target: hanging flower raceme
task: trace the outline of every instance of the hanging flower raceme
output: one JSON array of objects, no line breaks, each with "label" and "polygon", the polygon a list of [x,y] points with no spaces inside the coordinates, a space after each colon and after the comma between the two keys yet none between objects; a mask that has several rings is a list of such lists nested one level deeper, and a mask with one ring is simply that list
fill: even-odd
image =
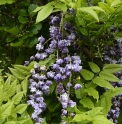
[{"label": "hanging flower raceme", "polygon": [[[39,116],[46,110],[46,105],[44,97],[44,95],[49,95],[50,93],[50,87],[54,82],[55,81],[57,86],[56,90],[57,94],[57,97],[62,106],[62,108],[61,112],[62,112],[61,116],[67,116],[68,112],[67,107],[71,107],[73,108],[76,104],[77,103],[70,99],[70,88],[74,86],[71,83],[72,77],[72,73],[76,72],[80,72],[82,68],[81,63],[80,57],[78,55],[74,54],[75,55],[70,55],[70,46],[71,48],[74,44],[74,40],[76,39],[76,31],[75,27],[70,24],[71,23],[66,22],[61,26],[60,24],[62,20],[61,21],[61,16],[52,16],[51,15],[50,20],[51,18],[49,31],[50,33],[50,40],[46,41],[44,37],[42,36],[38,38],[38,43],[36,46],[37,53],[34,55],[30,57],[30,61],[38,61],[34,65],[33,69],[31,69],[30,74],[31,72],[31,77],[29,81],[29,86],[30,94],[29,98],[30,98],[27,103],[32,106],[34,110],[32,114],[32,119],[34,119],[36,124],[38,124],[42,122],[43,121],[43,117]],[[41,61],[45,61],[47,57],[48,58],[50,54],[55,54],[56,59],[54,63],[52,63],[48,68],[45,66],[37,63]],[[74,87],[75,91],[76,90],[82,87],[80,84],[76,84]],[[69,78],[69,82],[65,85],[62,82]],[[63,30],[68,33],[64,34],[63,36]],[[62,120],[62,124],[66,122]],[[46,42],[48,45],[44,46]],[[74,113],[70,113],[73,114],[74,116]]]}]

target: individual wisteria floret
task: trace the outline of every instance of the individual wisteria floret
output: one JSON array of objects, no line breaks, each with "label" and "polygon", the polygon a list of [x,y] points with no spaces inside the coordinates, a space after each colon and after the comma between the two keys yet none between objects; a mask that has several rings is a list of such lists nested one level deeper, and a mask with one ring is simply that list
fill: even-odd
[{"label": "individual wisteria floret", "polygon": [[44,49],[44,46],[40,43],[36,45],[36,50],[38,50],[39,51]]},{"label": "individual wisteria floret", "polygon": [[41,44],[45,42],[45,38],[42,36],[38,38],[38,42],[41,43]]},{"label": "individual wisteria floret", "polygon": [[74,89],[77,90],[83,87],[82,86],[81,84],[80,84],[75,84]]}]

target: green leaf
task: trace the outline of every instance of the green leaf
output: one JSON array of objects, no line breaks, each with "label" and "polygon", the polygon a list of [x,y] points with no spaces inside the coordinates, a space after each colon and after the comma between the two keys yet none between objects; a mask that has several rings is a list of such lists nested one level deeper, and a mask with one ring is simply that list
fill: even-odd
[{"label": "green leaf", "polygon": [[89,116],[93,117],[99,114],[103,114],[102,111],[103,108],[101,107],[94,107],[93,109],[87,112],[86,112]]},{"label": "green leaf", "polygon": [[99,22],[99,19],[97,13],[89,7],[82,7],[78,9],[81,13],[82,12],[86,13],[90,15]]},{"label": "green leaf", "polygon": [[94,10],[96,10],[101,11],[105,13],[104,9],[100,8],[102,7],[96,6],[91,6],[90,8]]},{"label": "green leaf", "polygon": [[81,88],[77,90],[75,90],[75,92],[76,98],[81,99],[83,96],[84,91],[84,87]]},{"label": "green leaf", "polygon": [[11,114],[12,106],[13,106],[13,102],[9,102],[5,104],[0,107],[0,117],[3,117],[0,119],[5,119],[7,117]]},{"label": "green leaf", "polygon": [[19,84],[17,84],[16,89],[16,93],[22,92],[21,91],[21,85]]},{"label": "green leaf", "polygon": [[85,80],[92,80],[93,76],[94,78],[94,73],[91,72],[85,69],[82,69],[82,71],[80,73]]},{"label": "green leaf", "polygon": [[8,121],[3,124],[17,124],[17,121]]},{"label": "green leaf", "polygon": [[73,119],[72,122],[78,122],[86,120],[91,121],[92,121],[92,117],[88,115],[84,114],[76,114]]},{"label": "green leaf", "polygon": [[97,77],[92,80],[93,82],[94,83],[102,87],[110,89],[114,89],[114,87],[107,81],[102,78],[97,76]]},{"label": "green leaf", "polygon": [[14,95],[16,90],[16,85],[18,81],[16,78],[16,80],[12,82],[12,86],[11,84],[7,92],[7,93],[9,96],[10,97]]},{"label": "green leaf", "polygon": [[17,0],[0,0],[0,5],[9,4],[11,4],[15,2]]},{"label": "green leaf", "polygon": [[22,80],[26,77],[25,76],[19,73],[16,69],[10,68],[9,69],[14,76],[19,79]]},{"label": "green leaf", "polygon": [[89,108],[93,108],[94,106],[94,104],[90,98],[86,97],[84,97],[84,98],[80,100],[80,103],[85,107]]},{"label": "green leaf", "polygon": [[52,5],[48,5],[44,7],[38,12],[36,20],[36,23],[40,22],[47,18],[52,12],[53,10],[53,6]]},{"label": "green leaf", "polygon": [[18,26],[17,28],[16,26],[8,30],[6,28],[5,32],[6,31],[14,35],[18,35],[19,31]]},{"label": "green leaf", "polygon": [[22,89],[25,95],[26,95],[28,88],[28,79],[27,78],[23,80],[21,84]]},{"label": "green leaf", "polygon": [[0,86],[0,106],[3,100],[3,86]]},{"label": "green leaf", "polygon": [[13,104],[17,104],[15,105],[19,104],[23,96],[23,92],[20,92],[16,94],[12,99],[12,101],[15,103]]},{"label": "green leaf", "polygon": [[97,115],[93,117],[93,119],[92,123],[95,124],[113,124],[113,122],[112,122],[105,117],[101,115]]},{"label": "green leaf", "polygon": [[90,67],[91,69],[94,73],[98,73],[100,70],[100,69],[98,65],[92,62],[89,62]]},{"label": "green leaf", "polygon": [[37,12],[41,10],[44,6],[39,6],[41,7],[36,7],[33,11],[33,12]]},{"label": "green leaf", "polygon": [[87,92],[89,96],[91,96],[96,99],[98,100],[99,96],[98,92],[95,88],[91,87],[90,87],[86,89],[85,88],[85,92]]},{"label": "green leaf", "polygon": [[30,6],[28,8],[28,12],[30,16],[33,16],[37,13],[33,12],[38,6],[39,5],[34,4],[30,4]]},{"label": "green leaf", "polygon": [[83,114],[83,112],[82,112],[78,109],[77,108],[75,105],[75,110],[76,114]]},{"label": "green leaf", "polygon": [[101,71],[99,75],[100,77],[111,82],[119,82],[121,80],[118,78],[113,74],[108,71],[104,70],[105,71]]},{"label": "green leaf", "polygon": [[26,10],[24,9],[20,9],[19,11],[19,15],[22,16],[28,16],[28,14]]},{"label": "green leaf", "polygon": [[111,8],[112,7],[122,3],[122,1],[118,0],[114,0],[111,4]]},{"label": "green leaf", "polygon": [[103,106],[103,108],[102,112],[106,115],[107,115],[112,105],[111,100],[111,98],[112,100],[111,95],[107,94],[108,95],[103,95],[105,96],[101,99],[100,104],[102,108]]},{"label": "green leaf", "polygon": [[106,64],[103,68],[103,70],[109,71],[110,73],[114,73],[118,72],[122,70],[122,65],[118,64]]},{"label": "green leaf", "polygon": [[16,108],[16,113],[22,114],[27,108],[28,105],[26,104],[19,104]]},{"label": "green leaf", "polygon": [[15,42],[10,43],[10,46],[14,47],[18,47],[23,45],[23,41],[21,39],[20,41],[13,43]]},{"label": "green leaf", "polygon": [[98,5],[104,10],[109,13],[113,12],[114,10],[114,8],[111,8],[107,3],[103,2],[99,2]]},{"label": "green leaf", "polygon": [[64,3],[59,2],[55,4],[55,7],[60,9],[64,12],[68,11],[67,10],[67,7],[65,3]]},{"label": "green leaf", "polygon": [[28,22],[28,18],[27,17],[19,16],[18,19],[20,23],[24,24]]},{"label": "green leaf", "polygon": [[14,68],[21,74],[25,76],[29,75],[30,74],[30,70],[27,66],[19,65],[14,65]]}]

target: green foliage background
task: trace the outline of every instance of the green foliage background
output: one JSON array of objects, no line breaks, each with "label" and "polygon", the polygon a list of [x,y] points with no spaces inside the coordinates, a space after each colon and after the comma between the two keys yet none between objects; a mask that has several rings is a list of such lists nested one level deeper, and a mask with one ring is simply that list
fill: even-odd
[{"label": "green foliage background", "polygon": [[[69,116],[62,120],[66,120],[67,124],[73,123],[82,124],[113,124],[106,117],[109,110],[111,106],[111,99],[118,94],[122,92],[122,88],[114,88],[110,82],[120,82],[120,79],[113,75],[117,72],[122,70],[122,66],[117,64],[107,64],[104,66],[103,56],[104,54],[104,47],[107,45],[112,45],[117,38],[122,37],[122,0],[107,0],[104,2],[100,0],[92,0],[89,2],[86,0],[50,0],[46,1],[42,0],[0,0],[0,65],[1,70],[0,83],[0,124],[31,124],[35,123],[30,118],[32,112],[32,108],[26,104],[28,97],[29,93],[28,88],[28,79],[31,75],[30,76],[30,71],[33,67],[35,61],[31,63],[28,67],[23,66],[25,60],[29,60],[29,57],[35,53],[35,46],[38,41],[38,37],[42,35],[48,39],[49,35],[49,20],[48,18],[51,13],[57,13],[62,12],[64,15],[64,21],[68,21],[75,25],[78,31],[78,35],[80,39],[77,44],[82,48],[82,53],[78,53],[78,51],[76,51],[82,60],[82,64],[83,68],[81,72],[74,76],[72,83],[77,82],[83,86],[81,90],[73,91],[73,99],[77,101],[77,105],[73,109],[69,108],[68,111],[69,113],[73,112],[77,113],[73,119]],[[56,97],[56,85],[55,83],[50,87],[51,95],[44,97],[47,105],[47,109],[44,114],[45,119],[44,124],[49,123],[53,124],[60,123],[61,119],[60,114],[61,106]],[[43,65],[50,66],[55,60],[54,56],[52,55],[45,60],[38,63],[38,64]],[[74,9],[76,14],[72,16],[67,14],[67,9],[70,7]],[[111,32],[110,27],[117,28],[118,32]],[[121,124],[122,120],[119,118],[119,124]],[[108,89],[105,93],[104,88]]]}]

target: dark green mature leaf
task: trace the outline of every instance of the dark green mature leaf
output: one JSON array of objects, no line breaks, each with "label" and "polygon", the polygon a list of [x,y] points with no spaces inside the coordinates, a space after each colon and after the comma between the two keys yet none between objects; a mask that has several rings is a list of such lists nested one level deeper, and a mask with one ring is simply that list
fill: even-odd
[{"label": "dark green mature leaf", "polygon": [[98,73],[100,70],[99,66],[96,64],[92,62],[89,62],[90,67],[93,72]]},{"label": "dark green mature leaf", "polygon": [[22,16],[28,16],[28,14],[26,10],[24,9],[20,9],[19,11],[19,15]]},{"label": "dark green mature leaf", "polygon": [[94,78],[94,73],[90,72],[89,70],[83,69],[82,70],[80,73],[85,80],[92,80],[93,76]]},{"label": "dark green mature leaf", "polygon": [[20,23],[24,24],[28,22],[28,18],[27,17],[19,16],[18,19]]},{"label": "dark green mature leaf", "polygon": [[13,106],[13,102],[9,102],[5,104],[3,104],[0,108],[0,119],[4,119],[10,115],[11,113],[12,108]]},{"label": "dark green mature leaf", "polygon": [[23,45],[23,40],[19,40],[19,41],[14,43],[13,41],[10,45],[10,46],[14,47],[18,47]]},{"label": "dark green mature leaf", "polygon": [[121,80],[118,78],[113,74],[108,71],[104,70],[105,71],[101,71],[99,75],[100,77],[111,82],[119,82]]},{"label": "dark green mature leaf", "polygon": [[122,69],[122,65],[118,64],[106,64],[103,68],[103,70],[105,70],[111,73],[115,73],[121,71]]},{"label": "dark green mature leaf", "polygon": [[85,107],[89,108],[93,108],[94,106],[94,104],[90,98],[86,97],[84,97],[84,98],[80,100],[80,103]]},{"label": "dark green mature leaf", "polygon": [[30,4],[30,6],[28,8],[28,12],[31,17],[35,15],[37,13],[33,12],[38,6],[39,5],[34,4]]},{"label": "dark green mature leaf", "polygon": [[16,26],[10,29],[9,29],[4,30],[14,35],[17,35],[19,32],[18,26],[17,28]]},{"label": "dark green mature leaf", "polygon": [[45,6],[38,12],[36,20],[36,23],[38,23],[42,21],[48,17],[52,12],[53,10],[53,6],[49,4],[50,5]]}]

